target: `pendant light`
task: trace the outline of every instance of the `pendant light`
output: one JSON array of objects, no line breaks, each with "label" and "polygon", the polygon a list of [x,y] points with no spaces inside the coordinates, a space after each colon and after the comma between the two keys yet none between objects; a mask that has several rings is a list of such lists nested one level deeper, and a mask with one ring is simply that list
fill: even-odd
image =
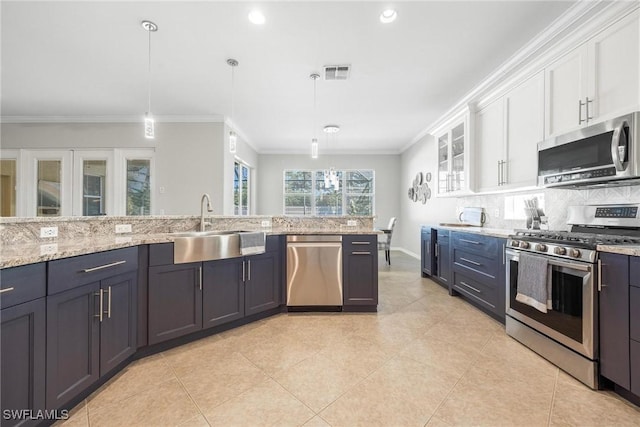
[{"label": "pendant light", "polygon": [[148,106],[146,114],[145,112],[144,125],[144,134],[145,138],[150,139],[155,139],[155,131],[154,127],[155,123],[153,117],[151,113],[151,33],[158,31],[158,27],[154,22],[144,20],[141,24],[144,29],[148,32]]},{"label": "pendant light", "polygon": [[321,76],[317,73],[312,73],[310,76],[314,83],[314,106],[313,104],[314,109],[313,114],[313,136],[311,146],[311,156],[314,160],[318,158],[318,143],[316,135],[317,125],[316,127],[317,109],[316,97],[317,98],[316,92],[316,88],[317,80]]},{"label": "pendant light", "polygon": [[[330,167],[324,171],[324,185],[326,189],[334,187],[335,191],[339,191],[340,180],[338,176],[337,172],[334,167]],[[341,128],[337,125],[326,125],[323,129],[327,136],[327,148],[328,150],[329,140],[331,135],[337,133]]]},{"label": "pendant light", "polygon": [[231,58],[227,60],[227,64],[231,67],[231,123],[230,125],[231,129],[229,133],[229,149],[230,153],[236,153],[237,149],[237,136],[234,130],[234,70],[237,65],[238,67],[238,61]]}]

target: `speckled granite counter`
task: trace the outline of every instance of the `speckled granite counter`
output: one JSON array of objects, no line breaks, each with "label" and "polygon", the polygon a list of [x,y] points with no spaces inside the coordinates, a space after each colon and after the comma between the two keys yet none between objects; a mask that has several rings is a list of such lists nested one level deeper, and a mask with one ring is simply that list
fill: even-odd
[{"label": "speckled granite counter", "polygon": [[640,256],[640,245],[598,245],[597,248],[598,251],[618,254],[634,256]]},{"label": "speckled granite counter", "polygon": [[[3,244],[0,262],[0,268],[6,268],[75,256],[139,245],[171,242],[176,238],[170,233],[139,233],[141,234],[103,235],[86,236],[68,239],[53,239],[21,243]],[[354,234],[379,234],[383,232],[369,229],[362,229],[357,227],[343,226],[336,229],[320,228],[296,228],[288,227],[259,228],[244,227],[244,231],[263,231],[268,235],[319,234],[337,234],[341,235]]]},{"label": "speckled granite counter", "polygon": [[502,238],[506,238],[510,235],[515,234],[514,230],[508,229],[489,228],[472,226],[463,226],[446,223],[441,223],[437,224],[423,224],[424,226],[433,228],[446,229],[452,231],[456,231],[473,233],[485,235],[495,237]]}]

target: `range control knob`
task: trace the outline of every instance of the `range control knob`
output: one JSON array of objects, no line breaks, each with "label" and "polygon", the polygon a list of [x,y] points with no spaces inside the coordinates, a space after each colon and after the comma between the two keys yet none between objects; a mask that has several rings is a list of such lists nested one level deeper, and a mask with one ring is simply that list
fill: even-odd
[{"label": "range control knob", "polygon": [[536,251],[545,252],[547,251],[547,246],[544,244],[537,244],[535,247],[535,249]]},{"label": "range control knob", "polygon": [[516,247],[520,246],[519,245],[519,242],[516,240],[512,240],[511,242],[511,246]]},{"label": "range control knob", "polygon": [[569,252],[569,256],[574,258],[578,258],[581,256],[581,252],[579,249],[571,248]]},{"label": "range control knob", "polygon": [[554,249],[554,253],[558,255],[565,255],[566,253],[566,248],[562,247],[557,247]]},{"label": "range control knob", "polygon": [[524,249],[528,249],[530,245],[529,246],[529,242],[523,241],[522,240],[519,244],[519,247]]}]

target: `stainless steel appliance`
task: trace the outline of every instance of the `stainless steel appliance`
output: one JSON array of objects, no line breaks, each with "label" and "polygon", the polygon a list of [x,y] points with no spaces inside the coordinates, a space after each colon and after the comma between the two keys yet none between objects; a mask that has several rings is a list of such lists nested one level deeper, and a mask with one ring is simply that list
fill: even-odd
[{"label": "stainless steel appliance", "polygon": [[[571,231],[551,231],[529,230],[518,231],[508,238],[506,253],[506,329],[507,333],[592,388],[598,388],[598,318],[599,260],[597,245],[602,244],[615,245],[619,244],[640,243],[638,204],[573,207],[569,208],[569,221],[572,226]],[[547,260],[547,270],[539,273],[548,275],[549,284],[548,309],[545,313],[519,301],[516,297],[518,291],[519,263],[522,253],[534,254]]]},{"label": "stainless steel appliance", "polygon": [[483,226],[486,220],[486,217],[484,212],[484,208],[480,207],[464,207],[459,215],[459,219],[462,224],[466,224],[470,226]]},{"label": "stainless steel appliance", "polygon": [[342,237],[338,235],[288,235],[287,240],[287,306],[292,307],[322,306],[329,307],[343,306],[342,269]]},{"label": "stainless steel appliance", "polygon": [[546,140],[538,144],[538,185],[547,187],[616,184],[629,184],[637,181],[640,176],[640,120],[640,111],[583,128],[570,133]]}]

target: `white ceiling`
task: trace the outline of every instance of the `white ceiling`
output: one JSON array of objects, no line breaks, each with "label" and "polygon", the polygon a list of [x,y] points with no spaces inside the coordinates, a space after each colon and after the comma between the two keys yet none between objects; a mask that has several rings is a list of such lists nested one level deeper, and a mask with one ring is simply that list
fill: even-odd
[{"label": "white ceiling", "polygon": [[[317,81],[317,133],[323,149],[348,152],[399,152],[471,89],[571,6],[571,1],[427,1],[393,2],[399,17],[393,24],[381,25],[377,16],[390,3],[353,1],[332,2],[266,1],[259,2],[169,1],[121,2],[45,2],[1,1],[2,116],[49,119],[53,116],[77,119],[106,118],[140,120],[147,106],[147,33],[139,24],[144,19],[155,22],[160,30],[152,35],[152,111],[156,117],[182,116],[186,121],[231,115],[231,70],[225,59],[236,58],[234,122],[244,137],[260,152],[308,153],[313,132],[313,82],[308,76],[328,64],[352,64],[349,81]],[[252,25],[246,16],[255,5],[267,16],[265,26]],[[340,124],[342,130],[328,141],[319,129],[326,124]]]}]

